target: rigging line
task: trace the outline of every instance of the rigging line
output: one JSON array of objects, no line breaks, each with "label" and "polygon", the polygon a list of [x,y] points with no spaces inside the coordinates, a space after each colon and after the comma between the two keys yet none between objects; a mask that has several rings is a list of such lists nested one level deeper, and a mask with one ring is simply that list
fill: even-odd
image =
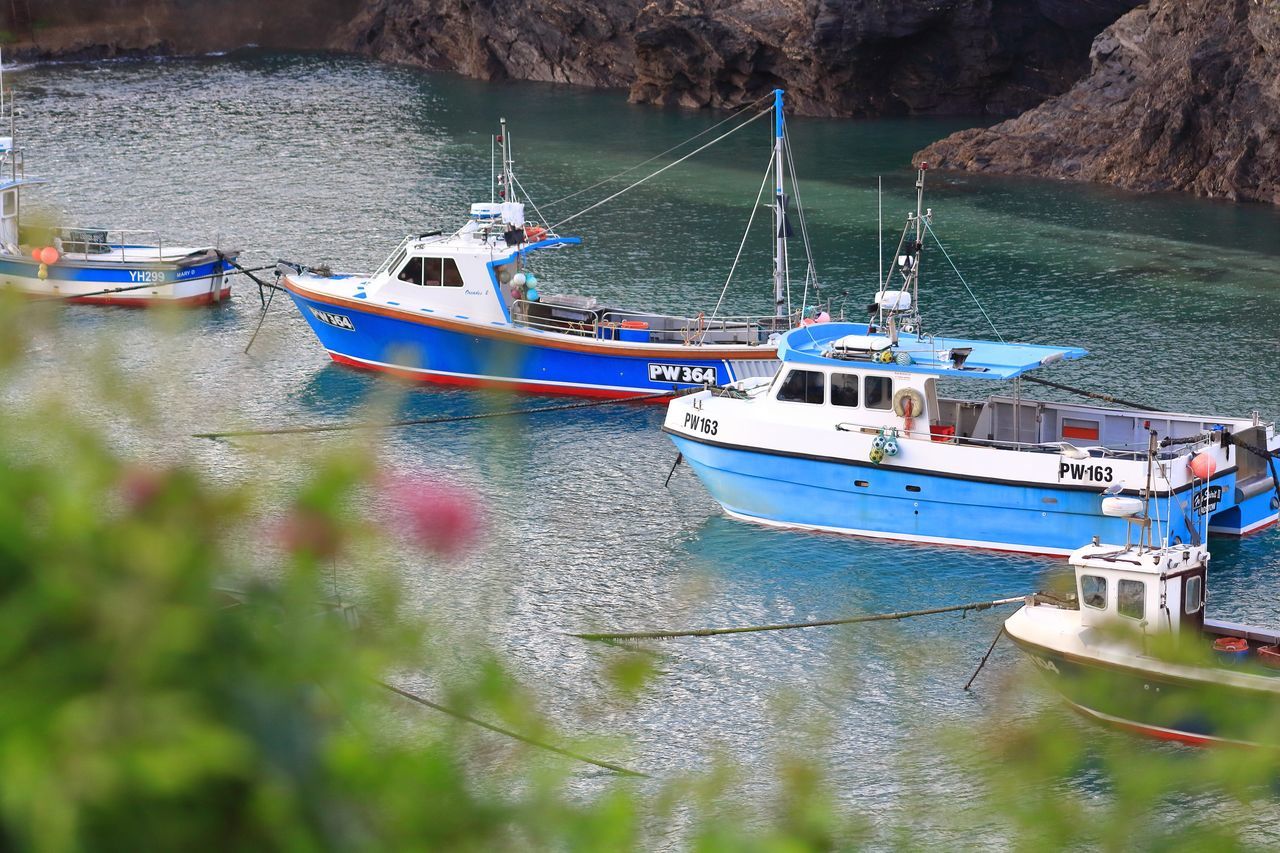
[{"label": "rigging line", "polygon": [[845,625],[881,621],[894,621],[914,617],[954,612],[983,611],[994,607],[1026,602],[1028,596],[1023,595],[984,602],[977,602],[917,610],[794,623],[783,623],[752,626],[665,631],[574,633],[568,635],[585,640],[617,640],[701,637]]},{"label": "rigging line", "polygon": [[563,225],[607,203],[694,156],[709,147],[716,144],[744,127],[764,116],[771,115],[772,109],[760,111],[755,115],[718,137],[656,171],[582,210],[563,219],[548,228],[553,231]]},{"label": "rigging line", "polygon": [[681,148],[735,119],[764,101],[772,98],[774,94],[770,93],[749,104],[745,105],[721,121],[666,150],[630,167],[623,171],[547,204],[546,206],[550,208],[605,184],[609,183]]},{"label": "rigging line", "polygon": [[928,220],[924,218],[924,223],[927,231],[932,236],[945,257],[986,320],[1001,343],[1006,342],[999,332],[991,318],[952,260],[934,231]]},{"label": "rigging line", "polygon": [[[764,189],[767,184],[773,165],[773,157],[772,152],[767,166],[744,233],[725,283],[709,320],[714,320],[718,314],[740,259],[759,208]],[[702,344],[709,326],[703,330],[698,342]]]},{"label": "rigging line", "polygon": [[536,203],[532,199],[531,195],[526,191],[515,174],[511,172],[511,177],[516,186],[532,207],[538,218],[545,224],[547,221],[546,217],[542,214]]},{"label": "rigging line", "polygon": [[595,759],[520,733],[486,722],[462,712],[434,702],[384,681],[376,681],[380,686],[389,691],[418,704],[480,727],[535,747],[624,775],[641,778],[650,778],[648,774],[632,770],[613,763]]},{"label": "rigging line", "polygon": [[811,280],[816,294],[821,288],[819,283],[810,240],[798,181],[796,177],[797,173],[794,166],[793,156],[789,131],[784,131],[784,148],[787,158],[788,167],[792,178],[792,189],[796,199],[797,214],[808,267],[802,299],[802,312],[806,305],[809,285]]},{"label": "rigging line", "polygon": [[348,423],[191,434],[195,438],[204,438],[214,440],[236,437],[283,435],[382,429],[394,427],[462,422],[501,417],[528,415],[629,403],[677,397],[703,390],[705,386],[695,386],[690,388],[629,397],[570,403],[531,408],[478,413],[466,415],[442,416],[387,422]]},{"label": "rigging line", "polygon": [[1157,413],[1164,411],[1143,403],[1135,402],[1112,396],[1075,387],[1028,375],[1022,375],[1021,379],[1037,384],[1058,389],[1086,397],[1120,405],[1142,411]]}]

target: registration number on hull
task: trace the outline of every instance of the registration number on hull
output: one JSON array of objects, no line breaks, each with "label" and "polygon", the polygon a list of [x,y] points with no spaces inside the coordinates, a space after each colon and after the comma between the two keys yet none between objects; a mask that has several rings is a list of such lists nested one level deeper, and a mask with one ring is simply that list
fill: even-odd
[{"label": "registration number on hull", "polygon": [[655,363],[648,363],[648,377],[650,381],[667,383],[688,384],[715,384],[718,380],[715,366],[707,366]]},{"label": "registration number on hull", "polygon": [[322,322],[337,328],[350,331],[354,331],[354,325],[350,317],[343,315],[321,310],[314,307],[309,306],[309,310],[316,319]]}]

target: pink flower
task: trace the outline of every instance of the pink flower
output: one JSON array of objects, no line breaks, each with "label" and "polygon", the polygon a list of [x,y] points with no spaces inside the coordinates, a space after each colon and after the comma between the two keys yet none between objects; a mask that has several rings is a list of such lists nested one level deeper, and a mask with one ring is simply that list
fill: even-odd
[{"label": "pink flower", "polygon": [[134,511],[142,510],[151,504],[165,489],[167,477],[166,471],[137,464],[128,467],[122,471],[118,484],[119,493],[127,506]]},{"label": "pink flower", "polygon": [[392,514],[394,532],[406,535],[424,549],[448,558],[457,557],[475,545],[481,533],[481,512],[479,503],[474,494],[457,486],[429,478],[401,475],[388,475],[381,478],[382,494]]}]

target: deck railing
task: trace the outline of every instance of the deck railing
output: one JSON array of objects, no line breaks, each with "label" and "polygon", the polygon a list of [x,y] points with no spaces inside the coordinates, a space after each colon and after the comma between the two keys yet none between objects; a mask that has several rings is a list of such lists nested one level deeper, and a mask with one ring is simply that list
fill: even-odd
[{"label": "deck railing", "polygon": [[797,317],[749,316],[705,318],[702,314],[692,318],[599,307],[580,307],[571,304],[517,299],[509,304],[512,322],[529,328],[596,339],[654,343],[668,345],[765,344],[771,334],[784,332],[793,327]]},{"label": "deck railing", "polygon": [[[58,228],[55,233],[62,246],[63,254],[108,255],[112,257],[94,258],[105,263],[136,263],[144,261],[159,260],[163,253],[163,243],[158,231],[114,229],[75,226]],[[116,257],[113,253],[118,250],[120,254]]]}]

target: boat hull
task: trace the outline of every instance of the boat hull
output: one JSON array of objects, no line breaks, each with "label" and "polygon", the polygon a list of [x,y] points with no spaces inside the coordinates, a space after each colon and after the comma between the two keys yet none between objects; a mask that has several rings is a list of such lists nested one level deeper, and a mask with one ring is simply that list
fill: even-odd
[{"label": "boat hull", "polygon": [[220,302],[230,296],[231,288],[228,276],[237,253],[231,252],[220,258],[211,254],[198,256],[188,261],[97,264],[67,260],[45,267],[46,278],[39,277],[40,265],[26,258],[0,257],[0,287],[13,288],[25,295],[37,298],[58,298],[74,303],[136,307],[160,304],[184,306],[206,305]]},{"label": "boat hull", "polygon": [[[666,432],[714,499],[733,517],[771,525],[900,540],[1049,555],[1065,555],[1096,535],[1104,541],[1125,541],[1127,522],[1100,513],[1097,487],[1074,487],[950,476],[841,459],[823,459],[774,454],[693,439],[668,427]],[[1184,518],[1167,519],[1170,535],[1193,541]],[[1229,491],[1235,474],[1229,471],[1213,482]]]},{"label": "boat hull", "polygon": [[1025,652],[1053,689],[1076,711],[1103,724],[1149,737],[1199,746],[1216,745],[1277,746],[1276,737],[1265,734],[1280,710],[1280,676],[1258,676],[1246,680],[1256,682],[1252,687],[1215,676],[1216,670],[1209,667],[1177,667],[1183,674],[1162,670],[1158,661],[1133,655],[1133,666],[1088,659],[1043,646],[1010,633],[1011,640]]},{"label": "boat hull", "polygon": [[525,392],[609,398],[645,396],[708,384],[722,384],[749,376],[771,375],[778,365],[771,347],[721,347],[638,345],[530,331],[506,324],[481,325],[458,318],[434,317],[424,309],[417,316],[375,304],[361,305],[354,299],[319,298],[297,287],[286,278],[284,283],[303,317],[333,360],[344,365],[392,374],[403,379],[449,385],[500,388]]}]

